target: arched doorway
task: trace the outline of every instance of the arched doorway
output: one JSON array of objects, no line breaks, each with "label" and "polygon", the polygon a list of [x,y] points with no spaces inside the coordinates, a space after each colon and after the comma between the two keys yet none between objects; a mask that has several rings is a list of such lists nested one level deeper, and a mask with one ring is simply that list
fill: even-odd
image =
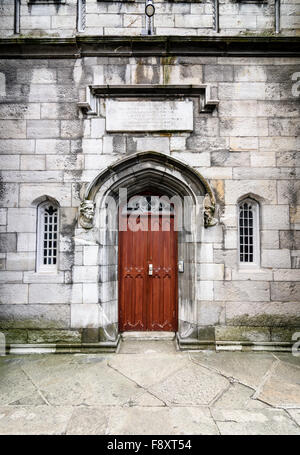
[{"label": "arched doorway", "polygon": [[[162,195],[171,200],[175,199],[177,214],[180,221],[176,234],[173,238],[176,250],[171,253],[173,264],[176,290],[171,298],[173,302],[169,311],[175,311],[176,322],[167,320],[166,329],[177,331],[179,339],[197,339],[197,296],[200,283],[197,274],[197,264],[199,253],[199,247],[203,233],[204,222],[207,212],[203,211],[203,197],[208,196],[213,207],[215,202],[214,196],[208,184],[198,172],[187,165],[167,155],[154,152],[143,152],[118,161],[97,176],[87,189],[85,195],[85,202],[94,204],[96,209],[93,224],[86,237],[89,242],[94,241],[99,247],[99,293],[98,297],[99,311],[99,325],[102,342],[117,340],[119,333],[119,328],[124,329],[119,320],[120,312],[120,270],[119,266],[120,244],[123,240],[120,234],[120,207],[128,202],[134,195],[142,195],[146,192],[151,195]],[[147,315],[140,325],[140,330],[149,329],[149,324],[159,322],[152,327],[164,326],[162,319],[152,320]],[[161,216],[158,232],[158,240],[152,239],[150,243],[159,245],[159,231],[163,232],[163,220]],[[149,267],[151,257],[145,253],[144,264]],[[128,268],[139,266],[132,257]],[[132,330],[142,316],[132,319]],[[178,261],[184,264],[182,271],[178,271]],[[149,238],[144,237],[143,242],[147,245]],[[141,315],[145,305],[138,309]],[[139,242],[137,236],[134,249]],[[150,270],[144,267],[144,274]],[[132,234],[130,242],[134,238]]]}]

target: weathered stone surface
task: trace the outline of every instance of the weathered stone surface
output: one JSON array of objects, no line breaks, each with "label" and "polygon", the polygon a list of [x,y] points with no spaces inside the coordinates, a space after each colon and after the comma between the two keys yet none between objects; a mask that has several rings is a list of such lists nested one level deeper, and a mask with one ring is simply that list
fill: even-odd
[{"label": "weathered stone surface", "polygon": [[81,343],[81,334],[79,331],[63,330],[28,330],[28,343]]},{"label": "weathered stone surface", "polygon": [[202,301],[198,301],[198,323],[201,325],[207,325],[209,326],[221,324],[225,324],[225,304],[222,302]]},{"label": "weathered stone surface", "polygon": [[273,250],[275,249],[272,249],[268,250],[263,250],[261,256],[261,263],[262,267],[283,268],[289,268],[291,265],[291,260],[290,251],[287,249],[281,249]]},{"label": "weathered stone surface", "polygon": [[214,297],[216,300],[239,301],[245,300],[250,302],[267,301],[270,296],[269,283],[265,282],[257,281],[247,282],[243,281],[226,282],[214,282]]},{"label": "weathered stone surface", "polygon": [[[207,352],[192,353],[191,357],[196,363],[214,371],[220,373],[229,378],[233,378],[247,386],[253,388],[257,388],[264,376],[270,368],[274,361],[272,354],[266,353],[247,353],[245,356],[244,353],[236,352],[232,353],[228,352],[221,352],[215,353],[207,351]],[[251,363],[251,368],[248,367]]]},{"label": "weathered stone surface", "polygon": [[272,302],[266,301],[268,302],[253,302],[249,303],[245,302],[226,302],[226,324],[230,325],[239,326],[243,325],[248,326],[270,327],[283,326],[300,326],[300,320],[299,314],[300,304],[297,302],[286,302],[284,303]]},{"label": "weathered stone surface", "polygon": [[298,282],[292,281],[294,282],[289,282],[271,283],[271,299],[275,301],[292,302],[290,301],[299,302],[300,300],[300,283]]},{"label": "weathered stone surface", "polygon": [[0,328],[34,328],[38,329],[49,328],[55,328],[64,329],[70,327],[70,306],[66,304],[64,305],[0,305]]},{"label": "weathered stone surface", "polygon": [[300,231],[290,231],[284,230],[286,231],[281,231],[279,232],[279,236],[280,248],[299,249],[300,249]]},{"label": "weathered stone surface", "polygon": [[269,328],[261,327],[238,327],[226,326],[222,325],[224,326],[219,326],[215,328],[215,332],[216,340],[225,341],[246,341],[259,342],[270,341],[270,332]]},{"label": "weathered stone surface", "polygon": [[184,403],[188,405],[199,405],[208,404],[223,390],[228,386],[228,381],[224,378],[219,377],[214,373],[198,365],[190,365],[189,368],[185,368],[181,369],[165,380],[156,385],[151,387],[151,391],[159,398],[170,405],[181,405]]},{"label": "weathered stone surface", "polygon": [[17,240],[16,234],[12,233],[1,233],[0,236],[0,250],[2,253],[7,252],[16,252]]},{"label": "weathered stone surface", "polygon": [[174,435],[183,434],[208,434],[213,435],[218,433],[217,428],[206,408],[192,407],[177,407],[171,408],[157,407],[145,408],[141,407],[137,408],[132,408],[117,408],[112,410],[108,430],[108,434],[132,435],[137,433],[146,435],[153,434],[159,435],[168,434]]},{"label": "weathered stone surface", "polygon": [[1,284],[0,287],[0,303],[5,305],[12,304],[23,304],[28,303],[28,285],[24,284],[13,284],[9,283],[11,284]]},{"label": "weathered stone surface", "polygon": [[[295,366],[290,364],[279,362],[276,367],[269,376],[258,396],[258,398],[273,406],[286,408],[293,407],[300,407],[299,374],[299,366]],[[278,388],[279,383],[281,382],[282,388]]]},{"label": "weathered stone surface", "polygon": [[31,435],[42,435],[46,433],[54,435],[65,434],[66,427],[73,411],[72,407],[67,408],[65,407],[51,407],[43,405],[45,406],[25,407],[18,406],[2,407],[0,409],[1,414],[0,425],[0,434]]},{"label": "weathered stone surface", "polygon": [[257,195],[264,199],[267,203],[271,204],[276,204],[276,183],[272,181],[268,180],[234,180],[232,181],[226,180],[225,185],[225,200],[227,204],[236,204],[238,199],[243,196],[250,193]]},{"label": "weathered stone surface", "polygon": [[264,409],[258,410],[213,410],[213,416],[222,435],[228,435],[232,434],[241,435],[255,435],[259,434],[264,435],[299,435],[299,427],[288,418],[284,410]]}]

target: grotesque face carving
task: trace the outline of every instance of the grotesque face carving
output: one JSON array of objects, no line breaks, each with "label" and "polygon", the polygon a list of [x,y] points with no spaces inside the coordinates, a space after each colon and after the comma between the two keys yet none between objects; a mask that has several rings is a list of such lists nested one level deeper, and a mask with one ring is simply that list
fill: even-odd
[{"label": "grotesque face carving", "polygon": [[80,216],[79,220],[82,227],[86,229],[89,229],[93,227],[93,221],[95,213],[95,204],[93,201],[89,200],[85,200],[81,203],[80,208]]},{"label": "grotesque face carving", "polygon": [[217,223],[217,219],[213,217],[213,216],[215,212],[215,204],[213,203],[209,194],[206,194],[204,198],[203,204],[204,208],[204,225],[207,229],[207,227],[215,226]]}]

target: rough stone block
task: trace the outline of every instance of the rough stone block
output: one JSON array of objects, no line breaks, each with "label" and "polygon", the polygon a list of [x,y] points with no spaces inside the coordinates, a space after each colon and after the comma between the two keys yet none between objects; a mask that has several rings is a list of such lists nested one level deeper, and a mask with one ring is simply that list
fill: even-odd
[{"label": "rough stone block", "polygon": [[259,342],[270,341],[270,329],[265,327],[249,327],[243,326],[239,327],[235,326],[219,326],[215,327],[216,341],[240,341]]},{"label": "rough stone block", "polygon": [[22,272],[8,271],[1,271],[0,274],[0,283],[15,283],[22,282],[23,278],[23,274]]},{"label": "rough stone block", "polygon": [[7,228],[9,232],[30,232],[34,233],[36,230],[36,209],[32,208],[21,208],[17,209],[13,208],[8,208],[8,226]]},{"label": "rough stone block", "polygon": [[17,241],[17,237],[16,234],[12,233],[0,233],[0,250],[2,253],[7,252],[16,252]]},{"label": "rough stone block", "polygon": [[45,170],[45,159],[46,161],[45,155],[23,155],[25,156],[21,156],[20,166],[20,170]]},{"label": "rough stone block", "polygon": [[74,266],[73,269],[73,279],[74,283],[80,282],[78,283],[93,282],[98,282],[98,266]]},{"label": "rough stone block", "polygon": [[236,204],[238,199],[245,195],[251,193],[259,196],[264,199],[267,203],[272,204],[276,204],[276,182],[268,180],[248,180],[240,181],[236,180],[232,181],[226,180],[225,183],[225,200],[227,204]]},{"label": "rough stone block", "polygon": [[98,283],[83,283],[83,303],[86,304],[94,303],[94,304],[98,302],[98,293],[99,295],[98,288]]},{"label": "rough stone block", "polygon": [[66,139],[62,140],[58,139],[37,139],[36,142],[36,154],[68,154],[70,151],[70,141]]},{"label": "rough stone block", "polygon": [[197,302],[198,314],[198,323],[201,325],[214,325],[225,324],[225,306],[223,302],[201,301]]},{"label": "rough stone block", "polygon": [[2,225],[6,226],[7,222],[7,209],[5,208],[0,208],[0,225]]},{"label": "rough stone block", "polygon": [[288,231],[280,231],[279,234],[280,244],[280,248],[296,249],[296,250],[300,249],[300,231],[298,230],[292,230]]},{"label": "rough stone block", "polygon": [[232,280],[235,281],[243,281],[241,280],[249,281],[247,280],[254,281],[272,281],[273,277],[272,270],[254,269],[249,269],[245,270],[241,269],[239,270],[232,270]]},{"label": "rough stone block", "polygon": [[200,280],[214,280],[212,281],[219,280],[223,280],[224,278],[224,265],[222,264],[211,264],[205,263],[207,264],[199,264],[201,265],[197,267],[197,279]]},{"label": "rough stone block", "polygon": [[81,335],[80,331],[72,330],[65,330],[49,329],[47,330],[28,330],[28,342],[33,344],[38,343],[58,343],[56,344],[65,343],[81,343]]},{"label": "rough stone block", "polygon": [[1,139],[0,142],[0,153],[13,154],[30,154],[34,153],[35,149],[35,142],[34,140],[24,139],[25,140],[19,139],[20,140],[16,139],[17,140],[11,139],[6,139],[8,140]]},{"label": "rough stone block", "polygon": [[300,326],[298,327],[291,327],[293,328],[285,327],[272,327],[270,328],[271,336],[271,341],[284,342],[293,342],[293,336],[296,332],[300,332]]},{"label": "rough stone block", "polygon": [[213,248],[212,244],[204,244],[200,243],[198,246],[197,255],[197,262],[205,263],[209,263],[213,262]]},{"label": "rough stone block", "polygon": [[212,301],[214,297],[214,285],[213,281],[199,281],[197,284],[196,293],[197,299],[200,300],[208,301]]},{"label": "rough stone block", "polygon": [[271,283],[271,300],[275,301],[290,302],[300,302],[300,283],[292,281],[293,282],[277,282]]},{"label": "rough stone block", "polygon": [[214,284],[214,296],[216,300],[227,301],[244,301],[253,302],[268,301],[270,297],[269,282],[255,281],[247,282],[249,281],[244,281],[220,282],[216,281]]},{"label": "rough stone block", "polygon": [[26,121],[24,120],[2,120],[0,123],[0,137],[3,139],[19,139],[26,138]]},{"label": "rough stone block", "polygon": [[70,327],[70,305],[0,305],[0,328],[34,328],[38,329],[49,328],[60,328],[65,329]]},{"label": "rough stone block", "polygon": [[31,252],[19,252],[15,253],[7,253],[6,266],[7,270],[21,270],[25,271],[34,270],[35,266],[35,254]]},{"label": "rough stone block", "polygon": [[202,166],[206,167],[210,166],[210,153],[206,152],[197,153],[181,152],[172,152],[171,155],[178,160],[186,162],[189,166],[194,167],[202,167]]},{"label": "rough stone block", "polygon": [[226,302],[226,325],[245,326],[274,327],[283,326],[300,326],[300,304],[296,302],[291,302],[281,303],[265,301],[266,302],[249,302]]},{"label": "rough stone block", "polygon": [[276,159],[275,152],[270,152],[262,153],[264,152],[256,153],[252,152],[250,155],[250,162],[252,167],[269,167],[276,166]]},{"label": "rough stone block", "polygon": [[29,303],[36,304],[50,304],[69,303],[75,299],[75,303],[82,301],[81,289],[78,285],[60,284],[51,283],[44,284],[40,283],[38,284],[29,284]]},{"label": "rough stone block", "polygon": [[103,141],[103,153],[106,154],[122,154],[126,152],[126,138],[122,136],[119,136],[116,135],[112,136],[104,136]]},{"label": "rough stone block", "polygon": [[13,284],[9,283],[11,284],[1,284],[0,287],[0,303],[3,304],[24,304],[28,303],[28,285],[26,284]]},{"label": "rough stone block", "polygon": [[0,169],[3,170],[18,170],[20,165],[19,155],[0,155]]},{"label": "rough stone block", "polygon": [[300,283],[300,270],[294,270],[280,269],[274,271],[274,281],[299,281]]},{"label": "rough stone block", "polygon": [[287,249],[281,249],[279,250],[263,250],[261,256],[261,263],[262,267],[283,268],[290,268],[291,266],[291,262],[290,251]]},{"label": "rough stone block", "polygon": [[266,230],[280,230],[289,229],[290,224],[289,217],[289,206],[285,205],[276,206],[272,205],[263,205],[261,210],[262,222],[262,228]]},{"label": "rough stone block", "polygon": [[36,249],[36,234],[34,233],[18,233],[17,238],[17,251],[23,252],[30,251],[35,251]]},{"label": "rough stone block", "polygon": [[60,128],[59,121],[55,120],[27,120],[27,138],[55,138],[59,137],[60,133]]},{"label": "rough stone block", "polygon": [[261,247],[264,249],[274,249],[279,248],[279,233],[278,231],[268,230],[262,230],[260,234],[261,236]]},{"label": "rough stone block", "polygon": [[76,329],[77,328],[99,328],[99,304],[71,304],[71,327]]},{"label": "rough stone block", "polygon": [[42,196],[46,195],[58,201],[59,205],[63,207],[71,206],[71,185],[68,183],[37,183],[35,184],[25,183],[20,185],[20,207],[28,207],[35,201]]}]

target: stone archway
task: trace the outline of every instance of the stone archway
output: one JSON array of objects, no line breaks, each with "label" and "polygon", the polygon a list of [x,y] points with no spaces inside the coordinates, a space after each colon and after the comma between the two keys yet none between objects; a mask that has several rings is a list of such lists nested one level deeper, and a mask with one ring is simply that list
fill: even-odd
[{"label": "stone archway", "polygon": [[[204,218],[207,225],[214,222],[213,214],[215,205],[215,199],[212,191],[206,180],[196,171],[182,162],[167,155],[154,152],[143,152],[118,161],[96,177],[86,189],[85,198],[81,208],[80,223],[83,228],[81,238],[98,245],[99,251],[98,293],[100,341],[104,343],[116,342],[118,338],[118,233],[118,210],[112,210],[112,204],[117,208],[120,201],[120,191],[126,190],[128,197],[147,191],[156,190],[170,198],[175,196],[180,198],[183,202],[185,221],[181,224],[181,228],[178,234],[178,259],[185,261],[184,273],[178,275],[178,336],[179,342],[197,339],[197,302],[198,288],[201,284],[197,272],[197,265],[204,226]],[[86,207],[90,215],[95,210],[95,217],[86,218]]]}]

